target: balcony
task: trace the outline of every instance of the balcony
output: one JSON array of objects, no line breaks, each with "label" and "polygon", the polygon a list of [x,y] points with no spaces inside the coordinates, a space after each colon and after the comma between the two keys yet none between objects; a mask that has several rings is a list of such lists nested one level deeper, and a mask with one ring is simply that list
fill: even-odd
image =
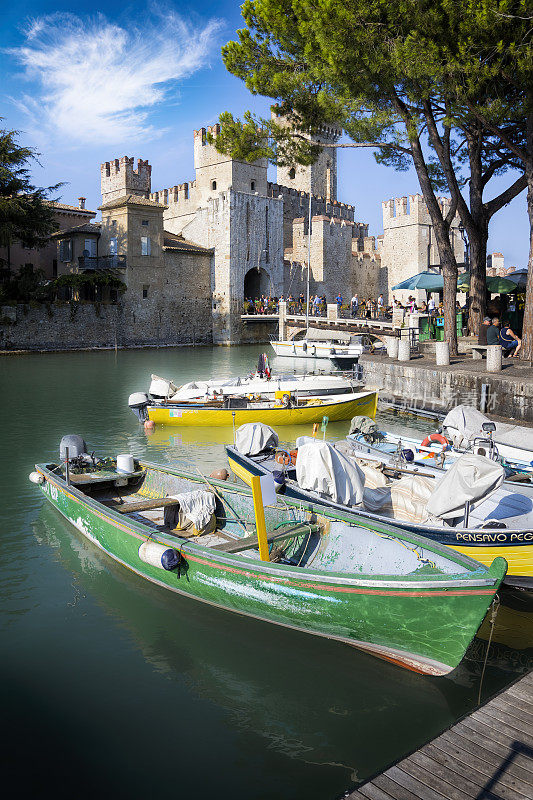
[{"label": "balcony", "polygon": [[87,271],[117,270],[125,270],[127,267],[126,255],[107,255],[94,257],[88,256],[82,256],[78,257],[78,269],[80,272]]}]

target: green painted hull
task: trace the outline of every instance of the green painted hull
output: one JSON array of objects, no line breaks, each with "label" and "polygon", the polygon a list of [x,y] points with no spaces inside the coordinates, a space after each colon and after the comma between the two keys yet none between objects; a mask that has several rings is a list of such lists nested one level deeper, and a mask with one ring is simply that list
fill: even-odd
[{"label": "green painted hull", "polygon": [[[458,665],[481,623],[506,570],[506,561],[498,558],[488,570],[469,559],[444,548],[423,546],[426,554],[437,553],[458,566],[454,574],[364,575],[355,563],[351,572],[338,572],[263,562],[242,555],[226,553],[161,532],[112,510],[65,483],[45,466],[39,464],[36,470],[45,477],[40,487],[48,500],[85,536],[117,562],[157,585],[225,609],[310,633],[340,640],[419,672],[436,675],[446,674]],[[139,556],[139,546],[149,538],[180,550],[186,561],[182,571],[167,571],[142,562]],[[176,476],[200,487],[201,480],[178,470],[149,466],[145,485],[149,496],[166,496]],[[218,492],[226,496],[238,515],[251,510],[251,496],[247,487],[212,481]],[[270,527],[288,516],[283,508],[267,509]],[[338,513],[329,524],[342,527],[355,538],[359,533],[338,518]],[[401,541],[412,549],[421,545],[419,538],[405,536]]]}]

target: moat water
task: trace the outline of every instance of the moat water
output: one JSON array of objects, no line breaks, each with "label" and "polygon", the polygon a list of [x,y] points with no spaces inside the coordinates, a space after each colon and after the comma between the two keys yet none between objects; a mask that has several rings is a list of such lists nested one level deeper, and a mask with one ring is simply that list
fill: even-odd
[{"label": "moat water", "polygon": [[[226,464],[223,447],[232,437],[231,430],[160,429],[148,437],[126,406],[129,393],[147,388],[151,371],[181,382],[199,377],[245,374],[252,370],[262,346],[22,355],[2,357],[2,449],[0,597],[4,780],[15,779],[17,797],[94,798],[202,797],[321,800],[339,797],[349,788],[437,734],[477,704],[482,664],[487,648],[485,634],[475,641],[466,659],[449,678],[430,678],[416,675],[343,645],[241,617],[160,590],[125,570],[100,553],[47,504],[28,477],[34,463],[57,459],[61,435],[79,432],[98,455],[129,452],[163,463],[197,464],[206,472]],[[482,687],[482,698],[490,695],[533,666],[533,604],[526,595],[504,593]],[[383,427],[428,430],[430,424],[416,418],[382,413],[378,418]],[[343,437],[348,431],[349,422],[328,426],[328,438]],[[284,431],[287,440],[303,430]]]}]

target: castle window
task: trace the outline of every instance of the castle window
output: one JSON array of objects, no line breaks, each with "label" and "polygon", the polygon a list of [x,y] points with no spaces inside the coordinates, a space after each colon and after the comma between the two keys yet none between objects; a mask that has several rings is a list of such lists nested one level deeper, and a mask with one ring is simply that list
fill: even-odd
[{"label": "castle window", "polygon": [[294,167],[289,170],[289,177],[291,180],[295,179],[296,172]]},{"label": "castle window", "polygon": [[141,255],[144,256],[150,256],[151,254],[151,241],[149,237],[143,237],[145,236],[141,237]]},{"label": "castle window", "polygon": [[116,228],[117,224],[117,220],[115,219],[114,219],[110,221],[110,224],[112,228]]},{"label": "castle window", "polygon": [[216,190],[217,186],[217,184],[215,180],[214,179],[211,183],[211,188],[212,190]]},{"label": "castle window", "polygon": [[65,239],[60,242],[60,261],[65,262],[70,262],[72,259],[72,239]]},{"label": "castle window", "polygon": [[144,299],[148,299],[149,285],[143,285],[142,290],[142,298]]},{"label": "castle window", "polygon": [[142,220],[142,226],[147,226],[149,225],[149,221],[147,220]]},{"label": "castle window", "polygon": [[255,181],[251,181],[251,191],[254,191],[255,189]]},{"label": "castle window", "polygon": [[109,255],[117,255],[117,237],[111,237],[109,241]]}]

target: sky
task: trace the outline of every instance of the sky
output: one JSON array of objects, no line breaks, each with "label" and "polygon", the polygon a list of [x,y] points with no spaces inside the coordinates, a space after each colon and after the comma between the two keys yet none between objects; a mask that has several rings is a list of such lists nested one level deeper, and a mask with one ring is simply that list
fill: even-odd
[{"label": "sky", "polygon": [[[63,202],[76,205],[79,195],[87,197],[87,207],[95,211],[100,203],[100,163],[126,155],[150,160],[153,191],[193,179],[193,130],[216,122],[221,111],[229,110],[238,117],[247,109],[267,116],[270,100],[251,96],[241,81],[226,72],[220,50],[223,44],[235,38],[237,29],[244,26],[238,3],[231,0],[198,0],[194,3],[149,2],[138,0],[127,5],[111,0],[105,3],[80,1],[76,4],[38,0],[21,0],[3,5],[0,39],[2,74],[0,85],[0,115],[3,127],[20,131],[20,142],[36,149],[40,156],[31,173],[36,185],[45,186],[65,182],[58,194]],[[339,149],[338,154],[338,200],[355,205],[357,221],[369,223],[371,236],[382,234],[382,200],[420,192],[415,171],[400,172],[376,164],[370,149]],[[506,266],[527,266],[529,235],[525,192],[492,218],[488,252],[504,252]],[[511,182],[507,175],[492,180],[485,199],[490,199]],[[275,167],[271,167],[270,179],[275,180]]]}]

